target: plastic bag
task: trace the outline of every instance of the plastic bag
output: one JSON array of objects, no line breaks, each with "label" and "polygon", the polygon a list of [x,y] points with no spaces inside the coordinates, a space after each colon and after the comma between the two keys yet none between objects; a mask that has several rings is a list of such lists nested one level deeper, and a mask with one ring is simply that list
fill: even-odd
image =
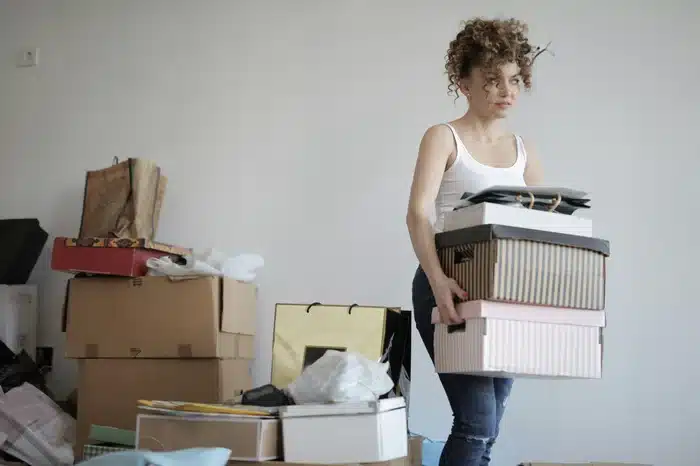
[{"label": "plastic bag", "polygon": [[169,452],[127,451],[112,453],[96,457],[84,462],[78,464],[84,466],[187,466],[194,464],[202,466],[224,466],[227,464],[231,450],[224,448],[192,448],[188,449]]},{"label": "plastic bag", "polygon": [[220,251],[211,249],[201,253],[195,253],[184,258],[184,264],[174,262],[171,258],[167,256],[147,259],[147,264],[151,275],[164,275],[172,277],[215,276],[222,276],[244,282],[251,282],[255,280],[258,270],[264,266],[264,260],[260,255],[244,253],[230,258]]},{"label": "plastic bag", "polygon": [[306,367],[300,376],[288,386],[287,390],[297,404],[322,403],[334,403],[360,401],[374,401],[391,390],[394,384],[388,373],[389,363],[383,363],[372,361],[357,353],[328,350],[324,355],[312,364]]}]

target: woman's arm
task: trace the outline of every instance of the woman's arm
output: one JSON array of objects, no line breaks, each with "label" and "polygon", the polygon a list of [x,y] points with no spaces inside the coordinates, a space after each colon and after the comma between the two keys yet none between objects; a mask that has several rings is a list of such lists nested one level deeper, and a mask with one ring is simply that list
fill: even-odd
[{"label": "woman's arm", "polygon": [[542,185],[544,176],[542,167],[541,166],[539,156],[537,152],[530,143],[524,143],[527,159],[524,175],[525,182],[527,186],[535,186]]},{"label": "woman's arm", "polygon": [[439,261],[435,245],[435,238],[429,215],[438,193],[442,178],[454,149],[453,137],[451,131],[443,125],[439,125],[429,128],[426,132],[421,141],[412,183],[406,220],[413,247],[421,266],[426,274],[436,299],[438,307],[443,317],[453,322],[460,322],[454,307],[452,295],[456,294],[464,299],[464,293],[454,281],[446,278]]}]

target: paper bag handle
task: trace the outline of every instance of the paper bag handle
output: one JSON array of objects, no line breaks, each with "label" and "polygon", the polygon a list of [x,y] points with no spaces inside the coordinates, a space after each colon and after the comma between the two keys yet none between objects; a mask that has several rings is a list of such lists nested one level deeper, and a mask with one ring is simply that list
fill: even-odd
[{"label": "paper bag handle", "polygon": [[[315,306],[319,306],[323,304],[320,302],[314,302],[310,304],[309,304],[306,309],[306,313],[310,313],[311,308]],[[352,303],[348,308],[348,314],[352,314],[352,308],[360,306],[356,303]]]},{"label": "paper bag handle", "polygon": [[[534,205],[535,201],[535,196],[530,192],[528,192],[529,198],[530,198],[530,202],[527,208],[532,209]],[[520,193],[516,195],[516,200],[518,203],[522,203],[522,196]]]},{"label": "paper bag handle", "polygon": [[561,204],[562,198],[560,193],[558,193],[556,197],[552,198],[551,205],[548,210],[550,212],[554,212],[559,206]]}]

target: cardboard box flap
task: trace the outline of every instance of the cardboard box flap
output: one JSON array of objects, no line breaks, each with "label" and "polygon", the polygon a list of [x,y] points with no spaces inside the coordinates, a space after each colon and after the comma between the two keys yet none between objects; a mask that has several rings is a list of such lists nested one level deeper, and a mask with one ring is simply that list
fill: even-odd
[{"label": "cardboard box flap", "polygon": [[249,312],[256,309],[257,297],[257,287],[252,284],[237,281],[233,279],[223,278],[221,281],[221,315],[220,330],[223,332],[250,335],[254,335],[256,326],[256,312]]},{"label": "cardboard box flap", "polygon": [[72,358],[139,357],[143,358],[238,357],[249,357],[254,345],[256,294],[254,285],[217,277],[201,277],[176,280],[158,276],[148,276],[135,278],[96,277],[71,279],[67,302],[67,334],[66,355]]}]

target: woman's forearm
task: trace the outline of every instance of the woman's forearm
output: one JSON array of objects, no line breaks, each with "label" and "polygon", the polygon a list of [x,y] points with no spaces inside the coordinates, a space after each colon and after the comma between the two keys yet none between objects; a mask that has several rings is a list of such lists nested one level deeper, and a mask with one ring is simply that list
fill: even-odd
[{"label": "woman's forearm", "polygon": [[428,218],[424,215],[409,211],[407,218],[407,224],[412,244],[419,262],[431,285],[445,275],[440,264],[435,244],[435,234]]}]

